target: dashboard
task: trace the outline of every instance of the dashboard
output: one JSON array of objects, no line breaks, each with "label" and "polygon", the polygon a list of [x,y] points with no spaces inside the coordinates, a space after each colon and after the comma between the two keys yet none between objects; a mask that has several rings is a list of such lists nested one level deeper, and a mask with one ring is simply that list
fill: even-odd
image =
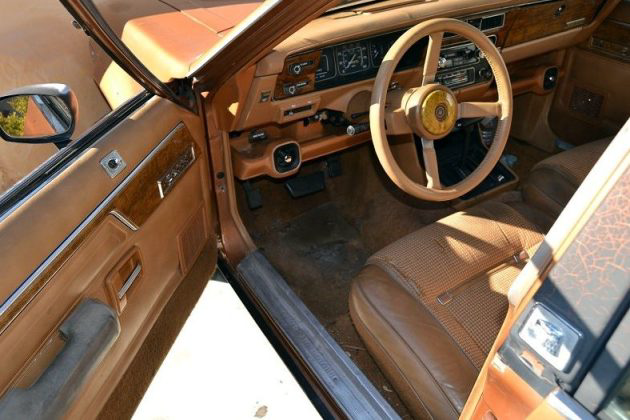
[{"label": "dashboard", "polygon": [[[394,43],[408,28],[379,35],[330,46],[317,50],[291,56],[286,61],[285,67],[275,91],[274,99],[280,99],[303,93],[321,90],[375,77],[385,55]],[[439,61],[440,70],[437,76],[438,82],[453,88],[460,87],[492,79],[492,74],[486,61],[477,47],[472,43],[464,40],[456,34],[448,33],[444,37],[443,47]],[[399,71],[419,67],[422,63],[428,40],[424,38],[412,46],[401,59],[395,71]],[[496,31],[505,24],[505,12],[491,15],[465,19],[468,23],[485,32]],[[491,41],[496,42],[498,36],[490,35]]]},{"label": "dashboard", "polygon": [[[369,131],[365,121],[370,102],[372,84],[385,55],[395,41],[407,30],[419,22],[436,17],[450,17],[463,20],[485,33],[501,52],[509,68],[514,95],[533,91],[541,96],[551,91],[545,82],[549,73],[555,82],[562,64],[562,50],[580,42],[581,35],[597,27],[591,24],[608,0],[496,0],[490,1],[472,0],[454,10],[450,1],[400,2],[392,0],[366,6],[362,9],[325,15],[313,21],[293,34],[255,64],[245,90],[238,90],[239,98],[231,98],[227,104],[239,104],[238,111],[227,117],[235,176],[243,180],[266,174],[276,178],[292,175],[300,166],[281,172],[274,167],[272,155],[280,147],[290,147],[300,162],[319,158],[369,140]],[[468,100],[481,100],[494,97],[493,75],[483,55],[475,45],[458,34],[445,33],[435,80]],[[429,40],[421,38],[401,59],[391,81],[402,89],[417,85]]]}]

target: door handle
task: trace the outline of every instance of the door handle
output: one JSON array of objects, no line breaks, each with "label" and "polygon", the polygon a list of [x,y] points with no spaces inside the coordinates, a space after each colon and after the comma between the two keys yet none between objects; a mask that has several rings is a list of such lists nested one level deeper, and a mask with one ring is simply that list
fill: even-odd
[{"label": "door handle", "polygon": [[81,302],[61,325],[59,331],[66,344],[52,362],[35,382],[29,388],[11,388],[0,400],[0,418],[23,419],[62,418],[83,385],[119,336],[120,324],[116,313],[108,306],[94,299],[86,299]]},{"label": "door handle", "polygon": [[140,274],[142,270],[142,264],[138,263],[120,289],[117,294],[119,301],[123,298],[129,289],[133,284]]},{"label": "door handle", "polygon": [[127,304],[130,295],[137,286],[143,275],[144,268],[138,247],[134,247],[126,253],[123,256],[106,277],[105,283],[110,299],[110,303],[116,310],[119,315],[123,312]]}]

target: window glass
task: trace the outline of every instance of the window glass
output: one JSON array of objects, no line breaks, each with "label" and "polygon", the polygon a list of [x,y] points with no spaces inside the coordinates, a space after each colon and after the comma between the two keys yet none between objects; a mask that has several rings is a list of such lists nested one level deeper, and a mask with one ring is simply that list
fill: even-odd
[{"label": "window glass", "polygon": [[599,417],[605,419],[626,420],[630,419],[630,376],[628,373],[625,379],[622,383],[622,385],[615,394],[612,399],[602,411]]},{"label": "window glass", "polygon": [[[107,55],[79,29],[75,28],[72,17],[58,0],[21,0],[3,2],[1,15],[0,34],[2,41],[0,45],[0,94],[15,89],[34,84],[59,83],[67,85],[75,94],[78,102],[78,116],[72,137],[75,141],[98,120],[123,102],[119,100],[108,101],[101,85],[102,75],[112,62]],[[38,144],[9,142],[0,138],[0,195],[46,160],[61,150],[54,143]],[[53,132],[60,132],[64,126],[59,124],[64,118],[63,112],[54,115],[45,111],[64,109],[56,106],[52,97],[39,96],[35,97],[18,97],[0,105],[0,115],[3,125],[15,134],[26,128],[40,127],[32,133],[43,133],[42,125],[31,125],[23,119],[27,108],[29,117],[36,117],[41,122],[45,116]],[[125,100],[142,89],[134,82],[127,85],[133,85]],[[130,77],[118,68],[118,76]],[[32,109],[38,109],[45,115],[36,115]]]}]

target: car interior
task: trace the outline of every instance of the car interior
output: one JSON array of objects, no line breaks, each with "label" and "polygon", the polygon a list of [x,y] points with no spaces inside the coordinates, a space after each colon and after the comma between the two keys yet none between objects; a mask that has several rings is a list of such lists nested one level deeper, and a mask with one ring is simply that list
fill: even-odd
[{"label": "car interior", "polygon": [[[50,183],[37,194],[46,194],[15,217],[32,217],[32,228],[50,231],[48,238],[27,249],[6,249],[6,254],[25,263],[11,267],[7,278],[22,279],[0,285],[8,296],[18,287],[40,291],[20,295],[0,312],[0,329],[10,351],[0,353],[4,390],[37,383],[38,373],[60,351],[55,329],[81,295],[109,302],[120,321],[118,336],[100,365],[69,413],[119,413],[133,389],[145,387],[154,372],[141,362],[162,357],[163,350],[148,350],[146,345],[175,336],[187,313],[172,303],[175,297],[189,306],[219,259],[244,278],[261,257],[288,288],[284,293],[308,309],[316,323],[399,416],[409,418],[459,418],[506,318],[510,289],[591,169],[630,116],[630,2],[617,0],[426,0],[339,1],[306,23],[297,22],[278,36],[282,39],[242,66],[235,60],[233,74],[203,100],[203,119],[160,97],[145,98],[142,107],[121,106],[126,119],[106,136],[106,147],[86,149],[85,158],[72,164],[64,185]],[[207,48],[207,42],[163,41],[164,28],[177,22],[180,32],[204,31],[196,26],[213,17],[196,10],[195,20],[163,12],[130,19],[116,31],[128,47],[159,79],[174,79],[195,67]],[[124,103],[124,91],[137,95],[138,83],[97,57],[94,74],[110,105]],[[87,178],[103,180],[52,226],[50,218],[35,217],[49,206],[61,206]],[[39,264],[59,242],[67,245],[41,270]],[[114,160],[113,174],[99,166]],[[139,281],[124,287],[133,273]],[[26,325],[36,332],[22,337]],[[133,141],[140,131],[147,142]],[[123,155],[127,167],[116,166]],[[213,78],[198,77],[202,85]]]},{"label": "car interior", "polygon": [[[225,117],[239,214],[251,238],[296,293],[399,414],[436,418],[457,418],[505,318],[509,288],[562,210],[628,116],[628,57],[616,49],[629,42],[630,3],[622,2],[604,15],[611,3],[599,1],[566,1],[506,5],[485,2],[483,7],[466,2],[384,2],[331,11],[297,31],[261,60],[233,88],[246,105]],[[376,77],[389,50],[411,25],[432,17],[453,17],[477,28],[501,51],[512,87],[513,118],[501,158],[463,194],[452,200],[413,197],[400,186],[401,172],[414,184],[432,182],[420,130],[389,134],[390,155],[399,165],[393,176],[379,156],[370,119]],[[459,101],[497,101],[497,74],[488,52],[452,25],[446,27],[439,56],[429,54],[428,36],[408,45],[386,85],[388,98],[423,81],[423,57],[436,59],[435,81],[452,90]],[[442,192],[470,177],[500,139],[500,117],[479,115],[459,120],[448,135],[433,142]]]},{"label": "car interior", "polygon": [[[403,4],[386,2],[345,10],[326,14],[295,33],[256,64],[242,111],[234,116],[228,133],[240,215],[252,239],[321,323],[397,410],[420,417],[458,417],[506,315],[508,289],[580,184],[628,116],[627,92],[628,61],[606,48],[629,38],[605,37],[612,28],[622,29],[622,15],[630,10],[623,2],[604,20],[598,21],[604,2],[550,2],[498,7],[490,4],[483,10],[453,15],[448,3]],[[386,53],[407,28],[418,22],[413,13],[427,17],[453,16],[480,29],[502,52],[512,84],[514,116],[503,156],[475,188],[450,202],[422,200],[404,193],[384,170],[370,143],[369,113],[372,85]],[[459,100],[491,100],[498,95],[487,53],[451,28],[443,37],[435,80],[453,90]],[[497,130],[497,119],[481,116],[460,121],[449,135],[434,142],[441,183],[447,188],[470,176],[487,154]],[[415,131],[389,137],[391,152],[401,169],[412,181],[427,185],[422,141]],[[388,96],[423,79],[422,58],[428,45],[425,38],[412,44],[400,60],[388,87]],[[574,34],[574,26],[592,26],[593,32]],[[608,109],[601,108],[605,96]]]}]

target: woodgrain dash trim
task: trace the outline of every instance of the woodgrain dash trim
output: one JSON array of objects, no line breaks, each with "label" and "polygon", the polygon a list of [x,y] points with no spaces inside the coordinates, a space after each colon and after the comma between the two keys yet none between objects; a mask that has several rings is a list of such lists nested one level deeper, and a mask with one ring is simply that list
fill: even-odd
[{"label": "woodgrain dash trim", "polygon": [[134,169],[109,195],[59,246],[13,293],[0,307],[0,335],[4,332],[7,328],[47,284],[89,236],[111,212],[116,212],[128,219],[136,226],[140,228],[161,203],[157,182],[166,170],[171,167],[180,155],[186,150],[193,147],[197,157],[200,153],[199,146],[194,142],[190,132],[183,123],[179,123]]}]

